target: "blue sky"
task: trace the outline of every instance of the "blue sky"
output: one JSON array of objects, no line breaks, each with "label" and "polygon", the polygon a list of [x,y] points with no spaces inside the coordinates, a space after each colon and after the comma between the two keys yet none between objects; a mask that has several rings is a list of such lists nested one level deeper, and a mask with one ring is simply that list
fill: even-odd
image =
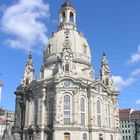
[{"label": "blue sky", "polygon": [[[121,108],[130,108],[139,109],[140,105],[140,36],[140,1],[138,0],[104,0],[99,1],[91,0],[71,0],[77,11],[77,23],[79,31],[83,32],[90,46],[92,55],[92,62],[95,71],[95,75],[99,75],[99,70],[102,56],[102,52],[105,51],[109,60],[109,64],[111,69],[111,73],[116,83],[120,89],[119,104]],[[28,55],[29,50],[32,50],[33,54],[33,58],[35,70],[35,74],[39,76],[39,72],[42,62],[42,53],[45,48],[45,44],[47,43],[47,40],[53,31],[57,31],[58,19],[58,12],[60,7],[64,0],[29,0],[6,0],[1,0],[0,3],[0,73],[2,73],[0,78],[3,80],[4,86],[2,90],[2,101],[1,105],[5,108],[10,110],[14,110],[15,103],[15,99],[14,92],[19,84],[22,77],[24,68]]]}]

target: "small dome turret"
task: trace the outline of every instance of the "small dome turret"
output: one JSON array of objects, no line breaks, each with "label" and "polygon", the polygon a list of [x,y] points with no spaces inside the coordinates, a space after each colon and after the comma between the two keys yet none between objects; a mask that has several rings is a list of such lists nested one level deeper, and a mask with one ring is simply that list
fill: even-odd
[{"label": "small dome turret", "polygon": [[61,5],[60,13],[59,17],[60,15],[59,24],[59,30],[64,29],[72,29],[77,30],[76,21],[76,11],[74,7],[71,3],[70,0],[66,0],[62,6]]}]

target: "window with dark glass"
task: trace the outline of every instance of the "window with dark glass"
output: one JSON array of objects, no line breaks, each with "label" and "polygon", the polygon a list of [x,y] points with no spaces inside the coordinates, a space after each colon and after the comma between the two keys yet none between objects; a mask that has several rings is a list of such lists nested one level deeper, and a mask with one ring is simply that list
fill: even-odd
[{"label": "window with dark glass", "polygon": [[29,83],[29,79],[27,77],[26,81],[26,85],[30,84]]},{"label": "window with dark glass", "polygon": [[70,124],[70,108],[71,110],[70,105],[70,96],[69,95],[65,95],[64,98],[64,124]]},{"label": "window with dark glass", "polygon": [[50,54],[51,53],[52,45],[49,44],[48,47],[48,54]]},{"label": "window with dark glass", "polygon": [[87,140],[87,133],[83,133],[83,140]]},{"label": "window with dark glass", "polygon": [[100,128],[101,124],[101,104],[99,100],[97,100],[97,124]]},{"label": "window with dark glass", "polygon": [[62,13],[62,19],[64,23],[66,19],[66,17],[65,12]]},{"label": "window with dark glass", "polygon": [[85,55],[87,52],[87,46],[85,45],[83,45],[83,51]]},{"label": "window with dark glass", "polygon": [[81,109],[81,125],[85,125],[85,100],[82,96],[80,103],[81,108],[80,106]]},{"label": "window with dark glass", "polygon": [[73,22],[74,22],[74,16],[73,12],[70,12],[70,21]]},{"label": "window with dark glass", "polygon": [[69,64],[65,64],[65,71],[68,72],[69,70]]},{"label": "window with dark glass", "polygon": [[69,95],[65,95],[64,98],[64,111],[66,109],[70,109],[70,96]]}]

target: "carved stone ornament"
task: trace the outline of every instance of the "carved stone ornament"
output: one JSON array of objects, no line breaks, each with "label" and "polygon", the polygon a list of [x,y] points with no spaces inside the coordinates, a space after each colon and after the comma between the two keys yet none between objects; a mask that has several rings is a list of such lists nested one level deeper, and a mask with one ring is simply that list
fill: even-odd
[{"label": "carved stone ornament", "polygon": [[66,39],[63,45],[64,47],[65,48],[70,49],[72,44],[71,43],[68,39]]}]

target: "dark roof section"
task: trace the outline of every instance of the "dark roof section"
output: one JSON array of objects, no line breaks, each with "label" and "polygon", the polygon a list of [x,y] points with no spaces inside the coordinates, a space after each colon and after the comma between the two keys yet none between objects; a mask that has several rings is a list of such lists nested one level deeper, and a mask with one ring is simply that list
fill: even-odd
[{"label": "dark roof section", "polygon": [[122,109],[120,110],[119,111],[119,115],[120,121],[129,120],[131,119],[130,115],[131,113],[131,109]]},{"label": "dark roof section", "polygon": [[70,7],[74,8],[74,7],[71,2],[70,0],[65,0],[64,4],[60,7],[62,8],[66,7]]},{"label": "dark roof section", "polygon": [[131,120],[140,120],[140,110],[136,110],[138,111],[133,111],[131,114]]},{"label": "dark roof section", "polygon": [[140,120],[140,110],[133,111],[132,109],[120,109],[119,111],[119,115],[120,121],[124,121],[133,120]]}]

